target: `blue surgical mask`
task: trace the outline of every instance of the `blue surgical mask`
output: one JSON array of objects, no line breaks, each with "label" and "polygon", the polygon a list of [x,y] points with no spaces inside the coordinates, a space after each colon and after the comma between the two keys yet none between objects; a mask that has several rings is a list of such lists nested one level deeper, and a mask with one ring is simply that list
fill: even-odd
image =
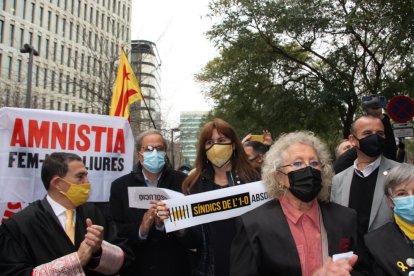
[{"label": "blue surgical mask", "polygon": [[395,214],[396,214],[405,221],[412,224],[414,223],[414,196],[405,196],[403,197],[397,197],[392,199],[394,204],[394,210]]},{"label": "blue surgical mask", "polygon": [[165,152],[157,152],[157,150],[153,150],[152,152],[147,152],[143,154],[144,159],[144,163],[143,165],[145,169],[152,173],[159,173],[163,168],[165,164]]}]

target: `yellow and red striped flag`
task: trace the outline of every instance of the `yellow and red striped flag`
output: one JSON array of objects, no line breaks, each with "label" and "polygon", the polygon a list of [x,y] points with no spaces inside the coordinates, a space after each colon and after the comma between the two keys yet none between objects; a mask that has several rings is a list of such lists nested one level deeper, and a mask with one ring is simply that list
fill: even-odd
[{"label": "yellow and red striped flag", "polygon": [[141,90],[133,71],[128,61],[124,51],[122,50],[118,69],[113,92],[111,106],[109,115],[113,116],[117,116],[129,118],[129,105],[143,98],[141,92]]}]

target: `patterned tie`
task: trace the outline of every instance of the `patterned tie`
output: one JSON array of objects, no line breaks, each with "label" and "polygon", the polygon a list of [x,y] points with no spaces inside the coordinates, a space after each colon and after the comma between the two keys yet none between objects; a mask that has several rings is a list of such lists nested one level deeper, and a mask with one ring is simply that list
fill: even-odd
[{"label": "patterned tie", "polygon": [[75,229],[75,225],[73,219],[74,210],[67,210],[65,211],[66,219],[66,224],[65,231],[72,242],[74,244]]}]

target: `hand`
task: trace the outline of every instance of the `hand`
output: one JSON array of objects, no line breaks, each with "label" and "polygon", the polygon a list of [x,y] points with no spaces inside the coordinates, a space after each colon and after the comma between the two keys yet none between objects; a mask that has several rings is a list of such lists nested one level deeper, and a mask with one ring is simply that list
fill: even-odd
[{"label": "hand", "polygon": [[103,239],[104,232],[104,228],[102,226],[98,225],[93,225],[91,219],[87,218],[86,221],[87,228],[87,232],[85,236],[85,240],[84,241],[90,246],[92,250],[92,254],[98,251],[101,247]]},{"label": "hand", "polygon": [[374,108],[367,108],[365,109],[367,114],[368,115],[372,115],[370,116],[376,117],[380,119],[384,118],[383,117],[382,108],[372,109]]},{"label": "hand", "polygon": [[352,268],[355,264],[358,258],[356,255],[352,255],[348,260],[342,259],[335,262],[334,263],[330,257],[329,257],[327,261],[321,268],[314,272],[312,276],[348,276],[352,270]]},{"label": "hand", "polygon": [[263,130],[263,144],[268,145],[268,146],[272,145],[273,142],[271,132],[270,132],[267,130]]},{"label": "hand", "polygon": [[170,216],[169,208],[167,208],[166,203],[162,201],[158,201],[156,207],[157,213],[157,217],[162,221],[169,218]]},{"label": "hand", "polygon": [[248,134],[242,139],[241,143],[243,144],[248,141],[250,141],[252,134],[250,133]]},{"label": "hand", "polygon": [[155,210],[156,212],[155,208],[152,207],[146,211],[144,215],[139,229],[140,232],[142,236],[148,235],[149,232],[154,222],[156,215]]},{"label": "hand", "polygon": [[83,268],[88,263],[92,255],[92,248],[87,244],[85,240],[80,244],[80,246],[77,252],[78,257],[80,262]]}]

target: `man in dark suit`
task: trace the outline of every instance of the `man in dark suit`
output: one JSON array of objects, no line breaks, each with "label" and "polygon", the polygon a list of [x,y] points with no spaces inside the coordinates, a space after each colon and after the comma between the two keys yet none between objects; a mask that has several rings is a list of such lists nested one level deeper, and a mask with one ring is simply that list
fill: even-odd
[{"label": "man in dark suit", "polygon": [[127,240],[118,238],[115,233],[114,228],[94,204],[86,202],[89,195],[90,186],[87,176],[87,171],[80,157],[70,153],[59,152],[52,154],[46,158],[42,167],[42,180],[48,193],[44,199],[34,202],[23,210],[4,222],[0,228],[0,267],[1,275],[77,275],[105,275],[117,273],[133,259],[132,253],[125,245]]},{"label": "man in dark suit", "polygon": [[186,176],[185,174],[174,170],[168,167],[166,163],[166,149],[167,145],[161,133],[156,130],[149,130],[140,134],[137,140],[136,146],[138,163],[134,171],[117,179],[112,183],[110,199],[110,211],[121,236],[127,238],[130,245],[136,255],[136,260],[131,269],[122,275],[159,276],[163,275],[178,276],[185,276],[190,274],[189,252],[178,240],[174,234],[166,234],[163,223],[156,213],[155,201],[153,207],[147,210],[133,208],[129,208],[128,197],[128,187],[154,187],[165,188],[181,192],[181,184]]},{"label": "man in dark suit", "polygon": [[361,250],[360,257],[361,261],[365,260],[364,256],[365,248],[363,238],[365,234],[383,225],[392,220],[392,211],[388,206],[386,197],[384,194],[384,177],[389,169],[398,165],[398,163],[384,157],[382,153],[385,145],[385,137],[384,126],[379,118],[367,115],[358,118],[353,124],[349,139],[357,152],[357,158],[354,163],[354,165],[334,176],[331,195],[331,201],[356,210],[358,218],[358,246]]}]

